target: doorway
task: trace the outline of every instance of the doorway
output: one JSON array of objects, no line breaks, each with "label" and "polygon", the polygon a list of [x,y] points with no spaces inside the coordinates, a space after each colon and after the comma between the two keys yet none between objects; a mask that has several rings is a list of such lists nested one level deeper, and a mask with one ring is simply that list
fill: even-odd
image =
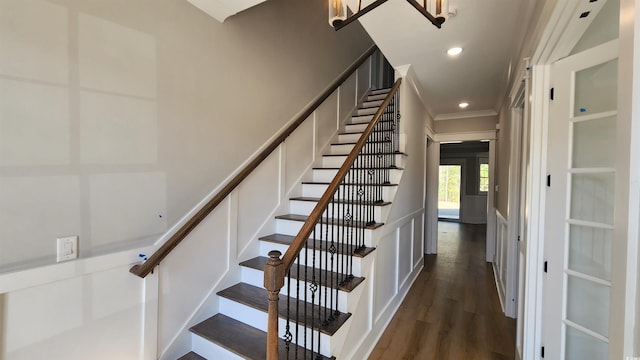
[{"label": "doorway", "polygon": [[462,181],[462,164],[441,164],[439,167],[438,203],[438,218],[446,220],[460,220],[460,197]]}]

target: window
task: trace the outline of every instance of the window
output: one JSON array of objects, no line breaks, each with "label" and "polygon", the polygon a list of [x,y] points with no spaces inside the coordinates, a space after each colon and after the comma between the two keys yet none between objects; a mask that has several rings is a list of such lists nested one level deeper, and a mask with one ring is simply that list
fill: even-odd
[{"label": "window", "polygon": [[489,188],[489,170],[488,159],[479,159],[479,192],[484,193],[488,192]]}]

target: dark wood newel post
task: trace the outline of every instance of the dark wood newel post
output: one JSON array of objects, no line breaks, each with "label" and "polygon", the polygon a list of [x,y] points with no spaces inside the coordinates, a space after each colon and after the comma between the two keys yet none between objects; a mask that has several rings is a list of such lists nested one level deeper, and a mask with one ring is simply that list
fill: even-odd
[{"label": "dark wood newel post", "polygon": [[283,263],[280,257],[282,255],[280,251],[275,250],[269,252],[269,259],[266,264],[264,270],[264,286],[267,290],[268,294],[268,316],[267,339],[267,360],[278,360],[278,309],[279,291],[284,285],[284,268]]}]

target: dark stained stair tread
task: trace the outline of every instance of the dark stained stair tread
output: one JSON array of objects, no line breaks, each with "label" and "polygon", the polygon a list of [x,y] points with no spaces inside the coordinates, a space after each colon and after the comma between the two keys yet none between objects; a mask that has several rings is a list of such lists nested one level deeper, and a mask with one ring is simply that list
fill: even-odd
[{"label": "dark stained stair tread", "polygon": [[[324,224],[336,225],[343,226],[369,229],[371,230],[376,229],[384,225],[384,223],[378,223],[368,224],[362,221],[353,221],[349,224],[345,224],[343,219],[332,219],[322,218],[321,221]],[[276,216],[276,219],[287,220],[302,222],[306,222],[309,217],[305,215],[293,214],[282,215]]]},{"label": "dark stained stair tread", "polygon": [[[290,275],[292,279],[297,279],[304,280],[304,274],[307,273],[307,279],[311,279],[314,273],[319,285],[327,287],[336,288],[342,291],[350,292],[357,287],[360,283],[364,281],[364,278],[356,276],[347,280],[343,284],[338,284],[330,279],[336,279],[336,273],[332,271],[330,272],[320,269],[312,269],[305,266],[300,266],[299,273],[297,269],[298,267],[295,263],[291,269]],[[262,272],[268,259],[267,257],[256,257],[240,263],[241,266],[258,270]],[[344,278],[347,276],[340,276],[340,278]]]},{"label": "dark stained stair tread", "polygon": [[207,360],[207,359],[192,351],[177,359],[180,360]]},{"label": "dark stained stair tread", "polygon": [[[299,201],[312,202],[318,202],[320,198],[312,197],[293,197],[289,199],[292,200]],[[363,201],[362,204],[365,205],[382,206],[386,206],[391,204],[391,202],[381,202]],[[341,200],[337,200],[336,203],[350,203],[345,201]],[[358,206],[358,202],[353,202],[357,204]]]},{"label": "dark stained stair tread", "polygon": [[[375,250],[375,248],[366,247],[362,248],[358,248],[354,246],[347,245],[343,252],[342,246],[338,246],[337,254],[344,254],[342,253],[352,254],[357,257],[364,257],[366,256]],[[295,236],[279,234],[272,234],[267,236],[261,237],[259,240],[265,241],[278,244],[290,245],[295,238]],[[319,250],[324,250],[328,249],[329,243],[325,241],[316,240],[314,245],[314,239],[308,239],[307,244],[310,249]]]},{"label": "dark stained stair tread", "polygon": [[[234,319],[222,314],[218,314],[192,327],[190,331],[244,358],[255,360],[259,360],[266,359],[266,333]],[[279,359],[287,359],[285,342],[280,338],[278,347],[279,353]],[[304,351],[303,349],[291,344],[291,353],[296,347],[300,351]],[[322,356],[323,360],[336,359]]]},{"label": "dark stained stair tread", "polygon": [[[371,170],[403,170],[405,169],[397,166],[390,166],[388,167],[369,167],[364,169]],[[339,168],[335,167],[314,167],[313,170],[339,170]]]},{"label": "dark stained stair tread", "polygon": [[[408,156],[404,153],[400,152],[385,152],[381,153],[366,153],[358,155],[360,156],[368,156],[387,155],[399,155]],[[327,157],[346,156],[350,155],[348,154],[326,154],[321,156]]]},{"label": "dark stained stair tread", "polygon": [[[335,319],[325,324],[321,324],[316,314],[330,314],[331,310],[325,308],[315,304],[307,303],[302,301],[297,305],[295,299],[292,299],[289,311],[293,324],[296,318],[300,319],[299,323],[304,326],[318,330],[325,334],[332,335],[342,326],[351,315],[350,313],[334,312]],[[243,283],[239,283],[216,293],[220,296],[264,312],[268,312],[268,297],[266,289]],[[287,298],[283,295],[279,300],[278,310],[280,318],[287,319]],[[318,296],[322,295],[318,292]]]},{"label": "dark stained stair tread", "polygon": [[[363,183],[347,183],[346,185],[367,186],[398,186],[398,184],[386,183],[369,183],[371,184]],[[307,181],[303,181],[302,184],[317,185],[328,185],[331,183],[329,182],[321,182]]]}]

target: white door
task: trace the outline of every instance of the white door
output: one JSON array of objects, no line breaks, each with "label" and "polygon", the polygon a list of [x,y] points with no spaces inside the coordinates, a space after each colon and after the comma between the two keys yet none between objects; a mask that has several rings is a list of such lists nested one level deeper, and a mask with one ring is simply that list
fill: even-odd
[{"label": "white door", "polygon": [[611,297],[611,262],[620,254],[612,254],[612,243],[614,227],[614,187],[616,172],[615,150],[617,107],[617,39],[559,61],[552,66],[551,78],[553,99],[550,103],[548,135],[548,175],[546,193],[544,252],[546,262],[543,288],[542,341],[544,348],[544,359],[565,359],[596,360],[609,359],[609,327],[623,325],[611,323],[610,309]]}]

